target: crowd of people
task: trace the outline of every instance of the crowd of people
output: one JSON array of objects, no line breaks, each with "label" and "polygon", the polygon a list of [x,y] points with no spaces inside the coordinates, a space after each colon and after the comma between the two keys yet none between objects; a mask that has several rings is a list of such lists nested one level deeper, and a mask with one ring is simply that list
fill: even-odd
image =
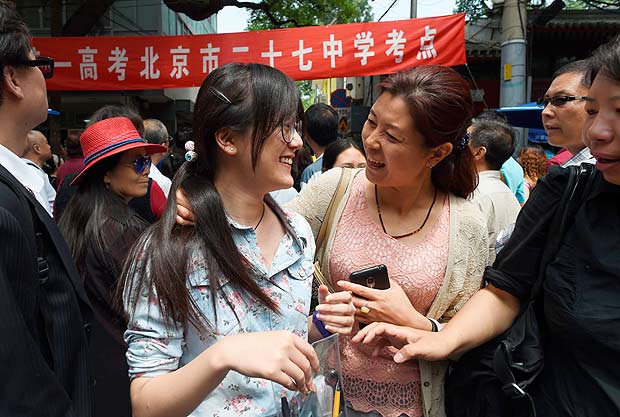
[{"label": "crowd of people", "polygon": [[[620,347],[620,36],[599,48],[591,58],[560,67],[542,101],[542,119],[551,145],[567,150],[549,162],[542,148],[532,145],[516,150],[515,132],[503,118],[488,112],[475,116],[468,82],[452,68],[425,65],[391,74],[378,85],[379,94],[358,138],[338,138],[338,114],[326,104],[314,104],[304,111],[295,83],[281,71],[266,65],[232,63],[217,68],[204,79],[197,96],[192,127],[181,128],[172,138],[163,122],[143,117],[126,106],[106,105],[91,115],[84,131],[68,131],[60,160],[38,127],[48,117],[45,77],[34,54],[29,30],[8,1],[0,0],[0,327],[0,368],[5,383],[0,391],[0,416],[281,416],[283,401],[295,392],[315,391],[313,377],[321,365],[311,343],[338,333],[345,415],[356,417],[445,417],[446,377],[460,356],[505,332],[528,304],[540,270],[543,277],[537,313],[544,342],[544,368],[527,390],[538,416],[620,415],[620,368],[614,365]],[[553,225],[576,164],[593,174],[583,195],[573,195],[561,237],[553,236]],[[385,290],[350,281],[351,273],[381,265],[387,272]],[[550,264],[541,265],[548,241],[560,240]]]}]

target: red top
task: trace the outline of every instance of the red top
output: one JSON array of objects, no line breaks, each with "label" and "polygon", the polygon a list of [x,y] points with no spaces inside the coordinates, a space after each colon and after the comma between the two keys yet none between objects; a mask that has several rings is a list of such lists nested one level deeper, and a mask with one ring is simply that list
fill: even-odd
[{"label": "red top", "polygon": [[57,175],[57,188],[60,184],[63,181],[64,177],[71,174],[80,172],[84,167],[84,159],[83,155],[78,157],[73,157],[68,160],[61,165],[58,170]]}]

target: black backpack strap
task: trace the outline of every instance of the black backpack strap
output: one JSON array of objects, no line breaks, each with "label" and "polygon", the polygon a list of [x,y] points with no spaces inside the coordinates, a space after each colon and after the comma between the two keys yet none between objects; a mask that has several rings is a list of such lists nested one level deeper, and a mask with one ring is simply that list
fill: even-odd
[{"label": "black backpack strap", "polygon": [[558,204],[556,212],[553,218],[547,235],[547,239],[539,267],[538,279],[533,287],[530,297],[530,303],[533,303],[538,296],[540,292],[546,272],[547,267],[556,256],[566,232],[573,223],[576,213],[580,207],[588,193],[594,179],[596,171],[594,165],[587,163],[577,166],[570,166],[565,169],[569,169],[569,179],[561,199]]}]

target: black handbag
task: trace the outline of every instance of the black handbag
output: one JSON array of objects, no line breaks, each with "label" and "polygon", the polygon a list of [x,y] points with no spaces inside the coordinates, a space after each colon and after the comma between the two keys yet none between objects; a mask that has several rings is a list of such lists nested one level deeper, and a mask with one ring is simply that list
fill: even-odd
[{"label": "black handbag", "polygon": [[535,406],[527,390],[542,370],[544,365],[543,340],[536,315],[541,306],[537,302],[548,265],[556,255],[563,237],[590,188],[595,175],[595,167],[590,164],[584,164],[578,167],[569,167],[569,180],[555,212],[548,217],[542,217],[539,225],[530,231],[531,236],[550,222],[545,247],[542,254],[537,280],[531,292],[529,302],[524,304],[512,325],[506,332],[482,345],[465,353],[459,360],[452,364],[446,378],[445,395],[446,417],[513,417],[536,416]]}]

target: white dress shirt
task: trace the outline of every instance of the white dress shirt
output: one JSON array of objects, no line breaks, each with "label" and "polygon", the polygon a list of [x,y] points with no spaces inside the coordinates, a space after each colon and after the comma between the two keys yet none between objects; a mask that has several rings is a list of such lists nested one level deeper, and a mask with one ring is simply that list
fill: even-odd
[{"label": "white dress shirt", "polygon": [[155,164],[151,164],[149,173],[148,177],[157,183],[164,193],[167,199],[169,194],[171,186],[171,180],[167,177],[162,174],[159,170]]},{"label": "white dress shirt", "polygon": [[515,196],[505,183],[501,180],[500,171],[491,170],[479,172],[479,184],[472,196],[472,201],[477,204],[484,215],[487,223],[489,248],[488,264],[491,265],[494,261],[496,257],[496,240],[501,231],[514,224],[519,213],[521,207]]},{"label": "white dress shirt", "polygon": [[22,159],[7,148],[0,144],[0,164],[8,171],[28,190],[33,194],[38,202],[47,210],[48,202],[41,193],[44,186],[44,180],[39,174],[25,163]]},{"label": "white dress shirt", "polygon": [[26,158],[22,158],[23,161],[40,175],[44,182],[44,184],[40,192],[42,199],[47,203],[44,207],[52,217],[53,215],[53,208],[56,195],[56,191],[50,182],[47,174],[34,162]]}]

